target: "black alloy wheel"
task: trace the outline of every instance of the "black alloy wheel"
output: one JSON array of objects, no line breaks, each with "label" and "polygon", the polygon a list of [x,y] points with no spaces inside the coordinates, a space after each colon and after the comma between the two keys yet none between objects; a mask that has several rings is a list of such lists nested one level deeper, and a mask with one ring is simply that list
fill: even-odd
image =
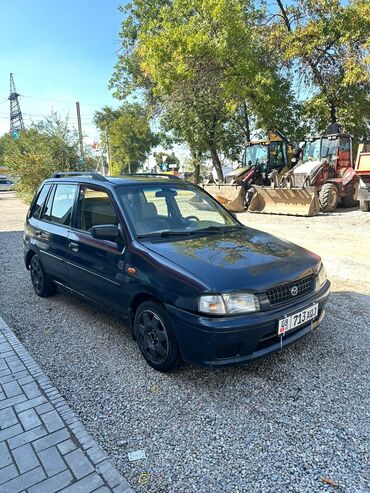
[{"label": "black alloy wheel", "polygon": [[35,291],[38,296],[42,297],[46,297],[51,295],[56,292],[56,288],[55,284],[51,281],[45,272],[37,255],[33,255],[30,265],[30,271],[32,284]]},{"label": "black alloy wheel", "polygon": [[171,320],[163,307],[157,303],[149,301],[140,305],[135,315],[134,328],[137,341],[142,354],[150,366],[160,371],[167,372],[171,371],[176,365],[179,357],[177,345],[172,326]]}]

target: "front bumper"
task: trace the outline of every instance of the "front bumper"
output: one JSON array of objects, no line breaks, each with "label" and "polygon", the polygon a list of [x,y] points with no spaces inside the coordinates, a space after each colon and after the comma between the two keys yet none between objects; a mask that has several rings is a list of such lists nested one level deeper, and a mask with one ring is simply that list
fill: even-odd
[{"label": "front bumper", "polygon": [[[207,317],[203,315],[191,313],[166,304],[166,307],[171,317],[176,334],[181,355],[183,359],[205,367],[222,367],[242,364],[255,359],[261,358],[293,343],[315,329],[321,322],[325,313],[324,307],[330,292],[330,283],[328,280],[320,290],[294,304],[272,310],[237,316],[221,317]],[[278,320],[306,308],[315,303],[319,304],[318,316],[315,320],[286,333],[281,339],[277,334]]]}]

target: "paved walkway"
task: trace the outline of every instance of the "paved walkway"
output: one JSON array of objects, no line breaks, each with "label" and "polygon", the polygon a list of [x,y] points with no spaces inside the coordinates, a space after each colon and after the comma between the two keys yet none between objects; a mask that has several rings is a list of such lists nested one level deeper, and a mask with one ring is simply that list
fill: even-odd
[{"label": "paved walkway", "polygon": [[0,317],[0,493],[52,493],[61,491],[65,493],[109,493],[134,493],[128,483],[111,463],[106,454],[89,434],[56,388],[35,362],[4,321]]}]

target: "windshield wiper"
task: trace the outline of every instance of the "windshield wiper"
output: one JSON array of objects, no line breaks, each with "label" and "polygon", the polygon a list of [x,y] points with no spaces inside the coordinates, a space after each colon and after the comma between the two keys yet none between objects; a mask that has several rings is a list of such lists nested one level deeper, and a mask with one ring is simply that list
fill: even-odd
[{"label": "windshield wiper", "polygon": [[156,232],[144,234],[140,234],[139,233],[138,238],[155,237],[161,237],[180,236],[187,236],[191,234],[191,232],[185,231],[159,231],[161,232]]},{"label": "windshield wiper", "polygon": [[191,231],[192,234],[200,232],[202,233],[205,232],[214,233],[223,232],[227,232],[231,231],[235,229],[240,229],[244,227],[240,225],[231,225],[229,226],[211,226],[204,228],[202,228]]}]

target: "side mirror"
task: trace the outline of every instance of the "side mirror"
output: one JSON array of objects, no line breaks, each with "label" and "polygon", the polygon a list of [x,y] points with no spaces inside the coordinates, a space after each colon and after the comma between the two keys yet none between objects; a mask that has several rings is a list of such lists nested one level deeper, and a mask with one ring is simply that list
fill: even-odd
[{"label": "side mirror", "polygon": [[104,225],[97,225],[92,227],[90,231],[93,237],[99,239],[103,240],[116,241],[120,236],[119,230],[117,226],[112,224],[108,224]]}]

